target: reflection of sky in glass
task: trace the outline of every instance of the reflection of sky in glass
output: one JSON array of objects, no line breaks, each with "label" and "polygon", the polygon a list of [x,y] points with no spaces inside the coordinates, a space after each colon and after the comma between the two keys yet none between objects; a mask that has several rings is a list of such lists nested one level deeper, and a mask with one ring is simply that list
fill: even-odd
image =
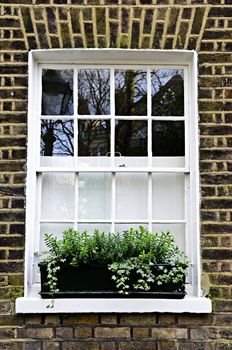
[{"label": "reflection of sky in glass", "polygon": [[127,70],[115,70],[115,105],[116,115],[147,115],[147,73],[143,71]]},{"label": "reflection of sky in glass", "polygon": [[184,122],[180,121],[153,121],[152,126],[152,150],[153,156],[185,156],[184,131]]},{"label": "reflection of sky in glass", "polygon": [[110,120],[78,120],[78,156],[106,156],[108,152],[110,152]]},{"label": "reflection of sky in glass", "polygon": [[74,126],[72,120],[41,120],[41,135],[40,152],[41,156],[73,156],[74,152],[73,140],[74,134]]},{"label": "reflection of sky in glass", "polygon": [[42,115],[73,115],[73,70],[67,70],[43,69],[42,76]]},{"label": "reflection of sky in glass", "polygon": [[183,69],[161,69],[159,70],[153,70],[151,73],[152,107],[152,115],[156,116],[160,115],[161,116],[180,116],[184,115],[184,84],[183,86],[184,78],[184,73]]},{"label": "reflection of sky in glass", "polygon": [[110,70],[104,69],[80,69],[78,72],[78,115],[105,115],[110,114]]},{"label": "reflection of sky in glass", "polygon": [[123,156],[147,156],[147,121],[139,121],[117,120],[115,128],[115,148],[116,152],[119,152]]}]

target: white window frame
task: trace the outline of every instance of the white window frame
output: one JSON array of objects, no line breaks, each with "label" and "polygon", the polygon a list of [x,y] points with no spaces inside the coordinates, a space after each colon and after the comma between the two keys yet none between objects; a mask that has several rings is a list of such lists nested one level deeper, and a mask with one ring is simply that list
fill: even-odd
[{"label": "white window frame", "polygon": [[[16,313],[54,313],[63,312],[67,313],[80,312],[182,312],[207,313],[212,311],[211,300],[202,296],[200,277],[201,276],[200,259],[199,201],[199,168],[198,145],[198,118],[197,95],[197,55],[195,51],[161,50],[88,49],[55,49],[53,50],[32,50],[29,55],[28,136],[27,181],[26,194],[26,229],[24,297],[16,299]],[[50,299],[41,299],[39,292],[39,286],[32,283],[33,276],[34,243],[36,228],[36,202],[37,192],[36,188],[37,164],[36,156],[37,150],[36,143],[38,130],[37,111],[35,111],[35,101],[41,94],[41,84],[39,80],[39,72],[41,64],[53,64],[54,68],[56,64],[75,65],[82,64],[89,65],[93,64],[105,67],[109,65],[124,66],[128,65],[161,66],[176,66],[185,67],[185,93],[188,97],[185,101],[185,109],[188,113],[185,123],[185,136],[187,140],[185,150],[186,158],[185,169],[181,168],[171,170],[175,172],[183,171],[189,175],[189,203],[187,212],[188,226],[187,233],[188,237],[186,250],[191,260],[192,270],[192,288],[184,299],[177,300],[173,299],[138,299],[130,299],[126,298],[118,299],[56,299],[54,308],[46,309]],[[149,173],[149,167],[132,169],[135,171]],[[169,169],[162,168],[162,172],[171,171]],[[51,167],[46,170],[51,172]],[[177,120],[183,119],[177,116]],[[111,172],[114,169],[106,169]],[[65,171],[61,167],[60,171]],[[103,168],[101,172],[107,170]],[[125,171],[122,167],[120,171]]]}]

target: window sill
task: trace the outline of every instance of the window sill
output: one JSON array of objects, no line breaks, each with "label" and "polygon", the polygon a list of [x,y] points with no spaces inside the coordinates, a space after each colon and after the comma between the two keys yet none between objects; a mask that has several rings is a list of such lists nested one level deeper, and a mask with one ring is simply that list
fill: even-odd
[{"label": "window sill", "polygon": [[35,292],[30,295],[31,296],[18,298],[16,301],[16,313],[62,313],[138,313],[157,312],[182,313],[186,312],[193,313],[212,313],[212,305],[210,299],[203,297],[198,297],[191,295],[186,295],[184,299],[122,299],[85,298],[77,299],[55,299],[54,308],[47,308],[47,305],[50,303],[51,299],[43,299]]}]

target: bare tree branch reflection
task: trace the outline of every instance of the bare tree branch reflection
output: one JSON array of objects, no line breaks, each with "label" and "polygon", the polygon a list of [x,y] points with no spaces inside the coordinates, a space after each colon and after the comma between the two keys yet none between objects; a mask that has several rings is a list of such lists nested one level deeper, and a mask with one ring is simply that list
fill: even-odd
[{"label": "bare tree branch reflection", "polygon": [[73,143],[74,133],[74,126],[72,120],[41,120],[41,156],[74,156],[74,147]]},{"label": "bare tree branch reflection", "polygon": [[78,113],[81,115],[105,115],[110,114],[110,71],[106,69],[105,70],[101,69],[82,69],[78,71]]}]

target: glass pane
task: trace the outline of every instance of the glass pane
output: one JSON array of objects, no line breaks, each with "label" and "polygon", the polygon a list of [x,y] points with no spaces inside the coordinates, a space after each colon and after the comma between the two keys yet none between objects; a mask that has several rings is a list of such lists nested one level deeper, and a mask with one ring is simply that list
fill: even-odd
[{"label": "glass pane", "polygon": [[131,156],[138,157],[147,156],[147,121],[141,121],[115,120],[115,151],[121,156]]},{"label": "glass pane", "polygon": [[75,197],[75,174],[63,173],[43,173],[42,178],[42,183],[41,206],[41,218],[44,219],[74,219]]},{"label": "glass pane", "polygon": [[184,116],[184,73],[183,69],[159,69],[151,71],[151,81],[152,103],[152,116]]},{"label": "glass pane", "polygon": [[109,224],[100,223],[94,224],[96,223],[91,224],[85,223],[79,223],[78,226],[78,230],[81,232],[86,231],[90,234],[93,234],[95,230],[100,230],[98,231],[103,232],[107,233],[111,232],[111,225]]},{"label": "glass pane", "polygon": [[78,120],[78,156],[93,156],[95,157],[100,156],[107,156],[110,151],[110,120]]},{"label": "glass pane", "polygon": [[171,157],[184,156],[185,154],[185,145],[184,126],[184,122],[180,121],[152,121],[152,150],[153,156],[160,157],[165,156],[163,157],[173,156]]},{"label": "glass pane", "polygon": [[44,241],[45,233],[49,234],[53,234],[55,236],[59,239],[62,239],[63,236],[63,232],[69,228],[73,228],[73,224],[69,223],[43,223],[42,225],[41,223],[40,236],[40,252],[48,251],[48,249],[46,246]]},{"label": "glass pane", "polygon": [[74,156],[74,146],[73,142],[74,134],[74,125],[73,120],[54,120],[43,119],[41,122],[41,131],[40,154],[42,156]]},{"label": "glass pane", "polygon": [[145,228],[148,228],[148,224],[146,223],[138,224],[129,223],[125,224],[116,224],[115,227],[115,232],[118,233],[128,230],[130,230],[130,228],[139,229],[140,225],[141,226]]},{"label": "glass pane", "polygon": [[73,115],[73,70],[63,69],[43,69],[42,74],[42,115]]},{"label": "glass pane", "polygon": [[147,115],[147,72],[139,70],[115,70],[115,114],[121,116],[136,116]]},{"label": "glass pane", "polygon": [[152,229],[152,230],[154,233],[159,232],[166,232],[168,231],[174,236],[176,244],[177,245],[183,250],[185,250],[185,224],[153,224]]},{"label": "glass pane", "polygon": [[105,115],[110,114],[110,70],[106,69],[80,69],[78,72],[78,115]]},{"label": "glass pane", "polygon": [[109,219],[111,210],[111,175],[102,173],[82,173],[79,177],[79,186],[78,217],[81,219]]},{"label": "glass pane", "polygon": [[125,173],[121,174],[117,174],[116,177],[116,219],[127,220],[133,219],[138,220],[147,218],[147,201],[148,191],[147,187],[148,175],[146,174],[130,173]]},{"label": "glass pane", "polygon": [[152,174],[152,186],[153,216],[153,220],[180,220],[184,219],[185,196],[184,185],[184,174],[168,174],[163,173],[159,174]]}]

